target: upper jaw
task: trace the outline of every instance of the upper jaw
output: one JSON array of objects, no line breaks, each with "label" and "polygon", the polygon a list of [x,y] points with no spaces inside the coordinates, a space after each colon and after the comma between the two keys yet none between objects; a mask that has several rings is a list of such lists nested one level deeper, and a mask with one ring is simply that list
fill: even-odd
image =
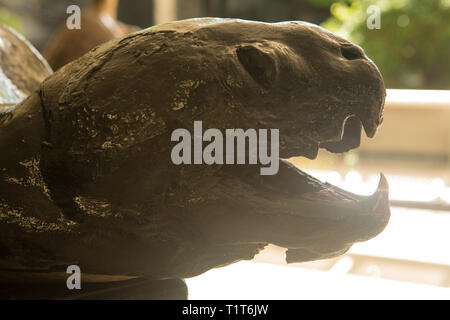
[{"label": "upper jaw", "polygon": [[289,136],[284,138],[285,143],[280,146],[280,157],[285,158],[301,156],[311,159],[316,159],[320,147],[330,152],[337,153],[347,152],[360,146],[362,129],[369,138],[373,138],[382,122],[382,117],[385,97],[384,90],[377,90],[379,94],[375,95],[368,95],[366,103],[350,103],[351,107],[342,106],[342,109],[348,109],[348,115],[341,114],[334,118],[330,119],[328,123],[322,123],[318,134],[313,135],[309,134],[306,138],[304,133],[299,136]]},{"label": "upper jaw", "polygon": [[382,114],[384,106],[384,98],[383,96],[381,103],[377,103],[377,105],[367,110],[363,107],[355,108],[355,114],[351,115],[344,120],[341,126],[342,128],[340,139],[333,141],[320,141],[320,147],[334,153],[342,153],[360,147],[362,129],[364,129],[366,135],[370,138],[374,137],[382,120]]},{"label": "upper jaw", "polygon": [[[342,153],[359,147],[361,139],[362,125],[361,120],[356,116],[350,116],[342,122],[339,138],[329,139],[308,139],[299,143],[298,141],[291,141],[287,140],[285,144],[289,147],[281,147],[280,154],[281,158],[288,158],[298,156],[302,156],[312,160],[316,159],[320,147],[332,153]],[[293,145],[297,145],[294,148]]]},{"label": "upper jaw", "polygon": [[335,153],[341,153],[346,152],[352,149],[358,148],[360,145],[361,138],[362,124],[360,120],[357,116],[352,116],[347,118],[343,125],[343,130],[341,139],[338,141],[328,141],[320,143],[320,148],[324,148],[328,151]]}]

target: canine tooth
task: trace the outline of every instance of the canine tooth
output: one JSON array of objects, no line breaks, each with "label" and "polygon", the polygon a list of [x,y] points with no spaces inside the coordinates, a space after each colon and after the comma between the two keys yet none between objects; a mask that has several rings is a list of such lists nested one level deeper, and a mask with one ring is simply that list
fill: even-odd
[{"label": "canine tooth", "polygon": [[375,121],[374,122],[371,118],[370,120],[362,119],[361,122],[363,126],[364,130],[366,134],[369,138],[373,138],[377,132],[378,126]]},{"label": "canine tooth", "polygon": [[383,173],[380,173],[380,180],[376,191],[370,196],[360,202],[363,206],[367,208],[370,213],[381,214],[385,214],[390,212],[389,201],[389,186],[386,178]]}]

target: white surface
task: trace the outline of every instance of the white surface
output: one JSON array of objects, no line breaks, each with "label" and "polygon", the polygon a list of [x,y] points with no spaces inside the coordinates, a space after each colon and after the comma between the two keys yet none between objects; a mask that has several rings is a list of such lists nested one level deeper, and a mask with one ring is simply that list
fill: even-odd
[{"label": "white surface", "polygon": [[450,90],[415,90],[393,89],[387,89],[386,104],[388,106],[392,105],[396,105],[408,107],[415,106],[424,106],[428,107],[430,106],[439,107],[450,107]]},{"label": "white surface", "polygon": [[200,276],[186,280],[189,290],[189,299],[193,300],[202,299],[222,300],[263,299],[285,300],[296,299],[450,299],[450,289],[382,279],[320,271],[286,266],[282,266],[253,262],[243,261],[227,267],[211,270]]},{"label": "white surface", "polygon": [[445,213],[437,211],[399,208],[391,208],[391,218],[387,227],[380,235],[366,242],[358,243],[353,246],[350,251],[351,253],[391,258],[446,265],[450,266],[450,213]]},{"label": "white surface", "polygon": [[[347,266],[344,258],[329,271],[324,271],[291,266],[244,261],[222,268],[211,270],[204,274],[187,280],[190,299],[222,299],[227,300],[238,299],[450,299],[450,288],[446,288],[409,282],[396,281],[373,277],[345,274],[351,266]],[[450,266],[450,214],[433,211],[393,208],[391,219],[386,229],[378,236],[366,242],[355,244],[349,253],[445,265]],[[279,262],[283,259],[280,253]],[[429,276],[439,276],[437,273]],[[404,270],[408,272],[414,270]]]}]

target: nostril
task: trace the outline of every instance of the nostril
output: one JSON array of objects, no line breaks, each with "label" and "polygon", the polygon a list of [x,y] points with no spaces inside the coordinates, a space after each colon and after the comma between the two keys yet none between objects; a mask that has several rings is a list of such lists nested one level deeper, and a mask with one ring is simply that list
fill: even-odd
[{"label": "nostril", "polygon": [[360,59],[364,57],[362,50],[356,47],[343,47],[342,46],[341,51],[342,56],[348,60],[351,60]]}]

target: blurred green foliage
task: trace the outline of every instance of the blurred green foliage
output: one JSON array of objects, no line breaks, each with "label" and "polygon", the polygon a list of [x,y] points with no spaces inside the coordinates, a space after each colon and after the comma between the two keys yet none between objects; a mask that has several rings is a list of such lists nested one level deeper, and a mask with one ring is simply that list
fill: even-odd
[{"label": "blurred green foliage", "polygon": [[[344,1],[328,0],[308,0],[318,6],[330,6],[331,16],[322,26],[363,47],[366,53],[377,65],[383,74],[387,88],[401,88],[450,89],[450,0],[348,0]],[[381,17],[381,29],[368,29],[366,22],[371,13],[367,13],[367,9],[371,4],[380,7]]]},{"label": "blurred green foliage", "polygon": [[24,33],[23,27],[19,17],[11,13],[7,10],[4,8],[0,6],[0,23],[8,26],[12,28],[18,32],[22,34]]}]

